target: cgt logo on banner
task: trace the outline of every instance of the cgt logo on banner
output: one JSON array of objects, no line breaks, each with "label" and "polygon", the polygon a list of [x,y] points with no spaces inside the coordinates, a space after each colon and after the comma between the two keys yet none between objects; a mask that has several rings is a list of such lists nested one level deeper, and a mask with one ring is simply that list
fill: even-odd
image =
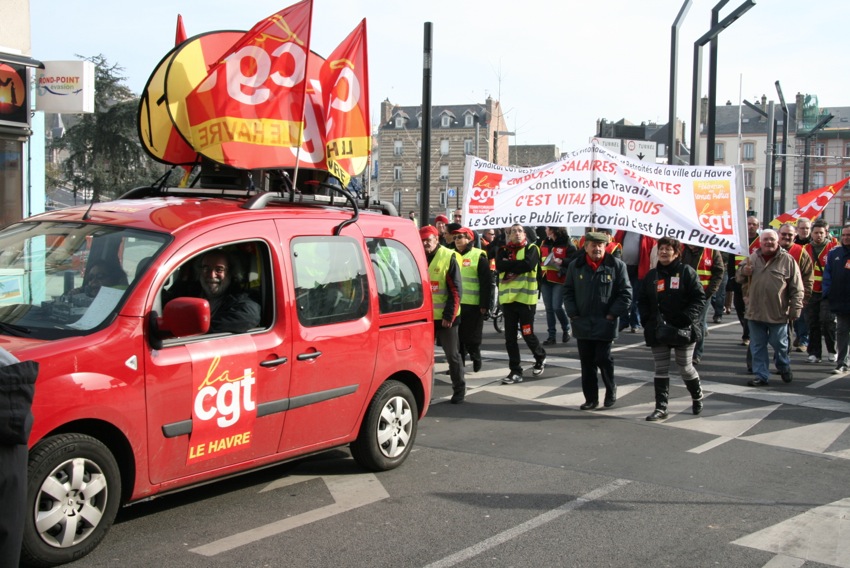
[{"label": "cgt logo on banner", "polygon": [[734,253],[744,253],[745,213],[741,166],[710,167],[706,166],[671,166],[638,161],[610,152],[596,144],[567,154],[560,161],[532,168],[500,166],[469,155],[466,160],[464,212],[468,227],[475,229],[506,227],[516,223],[528,226],[596,227],[631,231],[659,238],[667,235],[686,243]]}]

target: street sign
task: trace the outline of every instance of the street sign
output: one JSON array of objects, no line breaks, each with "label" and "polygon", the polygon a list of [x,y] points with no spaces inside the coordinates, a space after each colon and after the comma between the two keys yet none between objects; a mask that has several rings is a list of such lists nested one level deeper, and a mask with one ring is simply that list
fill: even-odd
[{"label": "street sign", "polygon": [[656,161],[657,143],[653,141],[635,140],[624,140],[624,149],[623,154],[629,157],[644,161],[655,163]]},{"label": "street sign", "polygon": [[596,137],[591,137],[589,140],[591,144],[596,144],[614,153],[619,154],[621,153],[621,139],[617,139]]}]

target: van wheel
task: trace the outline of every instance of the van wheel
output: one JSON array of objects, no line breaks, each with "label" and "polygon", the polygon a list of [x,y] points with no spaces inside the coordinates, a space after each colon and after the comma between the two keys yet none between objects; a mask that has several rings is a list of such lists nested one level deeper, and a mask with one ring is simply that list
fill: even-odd
[{"label": "van wheel", "polygon": [[407,386],[395,380],[389,380],[379,388],[369,406],[357,439],[351,445],[351,452],[356,462],[363,468],[373,471],[383,471],[395,468],[402,464],[407,457],[415,440],[418,423],[418,411],[415,399]]},{"label": "van wheel", "polygon": [[112,525],[121,501],[121,476],[116,460],[104,444],[92,437],[81,434],[64,434],[45,439],[34,447],[30,453],[28,471],[27,514],[21,558],[30,565],[46,567],[70,562],[86,555],[96,548]]}]

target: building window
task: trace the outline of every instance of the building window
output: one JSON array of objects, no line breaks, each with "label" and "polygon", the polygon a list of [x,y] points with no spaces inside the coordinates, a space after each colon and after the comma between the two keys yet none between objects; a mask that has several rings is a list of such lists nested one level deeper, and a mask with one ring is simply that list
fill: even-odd
[{"label": "building window", "polygon": [[400,181],[402,178],[402,167],[400,166],[394,166],[393,173],[393,179],[396,181]]},{"label": "building window", "polygon": [[471,139],[466,139],[464,142],[464,153],[468,155],[474,154],[473,153],[474,149],[473,144],[473,140]]},{"label": "building window", "polygon": [[755,160],[755,143],[749,142],[744,142],[742,150],[742,161],[751,161]]},{"label": "building window", "polygon": [[813,172],[811,181],[813,188],[819,188],[825,186],[825,172]]},{"label": "building window", "polygon": [[394,141],[394,152],[393,152],[395,156],[401,156],[403,153],[403,141],[399,140],[395,140],[397,141]]},{"label": "building window", "polygon": [[416,179],[417,181],[421,181],[421,165],[417,165],[416,170]]},{"label": "building window", "polygon": [[449,166],[447,165],[441,165],[440,168],[440,180],[448,180],[449,174]]},{"label": "building window", "polygon": [[470,114],[465,115],[465,127],[472,127],[474,123],[474,116]]},{"label": "building window", "polygon": [[441,208],[445,208],[447,205],[447,192],[445,191],[441,191],[439,197],[439,204]]},{"label": "building window", "polygon": [[399,212],[402,208],[402,191],[400,190],[395,190],[393,193],[393,203],[396,208]]},{"label": "building window", "polygon": [[846,143],[844,147],[844,157],[850,157],[850,143]]},{"label": "building window", "polygon": [[442,141],[441,139],[440,149],[440,153],[444,156],[449,154],[449,140],[447,139],[443,139]]},{"label": "building window", "polygon": [[715,143],[714,152],[714,157],[715,161],[723,161],[725,158],[725,143]]},{"label": "building window", "polygon": [[441,119],[441,127],[446,128],[450,127],[451,125],[451,117],[448,115],[443,115]]},{"label": "building window", "polygon": [[754,188],[754,170],[744,170],[744,181],[745,189],[750,189]]},{"label": "building window", "polygon": [[421,114],[418,118],[418,128],[422,129],[422,117]]},{"label": "building window", "polygon": [[816,143],[814,149],[814,154],[819,157],[815,159],[816,163],[824,163],[826,154],[826,144],[821,142],[820,143]]},{"label": "building window", "polygon": [[395,127],[398,128],[403,128],[404,124],[404,120],[402,116],[398,115],[395,119]]},{"label": "building window", "polygon": [[421,191],[417,191],[416,194],[416,205],[417,207],[421,205]]}]

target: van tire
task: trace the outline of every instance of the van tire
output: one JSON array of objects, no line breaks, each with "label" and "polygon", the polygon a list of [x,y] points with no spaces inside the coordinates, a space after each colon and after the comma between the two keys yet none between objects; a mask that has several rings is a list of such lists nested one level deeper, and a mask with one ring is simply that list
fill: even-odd
[{"label": "van tire", "polygon": [[[30,453],[28,469],[27,514],[21,556],[24,563],[30,566],[47,567],[71,562],[88,554],[98,546],[112,525],[121,502],[121,474],[114,456],[104,444],[91,436],[80,434],[63,434],[44,439],[35,446]],[[50,527],[38,526],[39,518],[52,509],[56,522]],[[73,535],[65,529],[76,527]]]},{"label": "van tire", "polygon": [[418,426],[418,408],[414,397],[409,388],[402,383],[394,380],[387,380],[376,392],[368,408],[357,438],[350,446],[352,456],[361,467],[371,471],[384,471],[396,468],[405,461],[414,443]]}]

